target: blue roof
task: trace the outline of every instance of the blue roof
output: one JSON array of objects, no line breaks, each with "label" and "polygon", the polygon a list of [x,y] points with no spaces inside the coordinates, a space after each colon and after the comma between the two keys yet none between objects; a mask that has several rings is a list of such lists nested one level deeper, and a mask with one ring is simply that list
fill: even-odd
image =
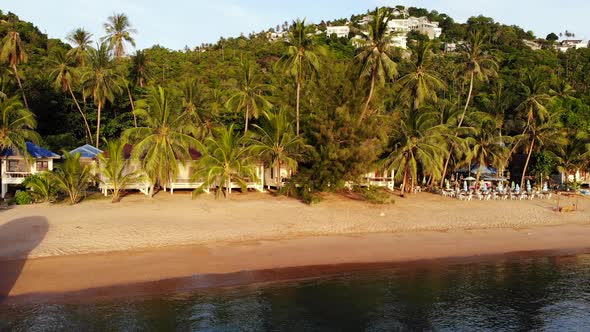
[{"label": "blue roof", "polygon": [[83,158],[96,158],[98,154],[104,153],[103,152],[103,151],[99,149],[88,144],[79,147],[71,151],[70,150],[70,154],[80,153],[82,159]]},{"label": "blue roof", "polygon": [[[59,158],[61,157],[57,154],[39,146],[31,142],[26,142],[27,152],[34,158]],[[4,157],[15,156],[20,155],[11,149],[8,149],[1,152],[0,156]]]}]

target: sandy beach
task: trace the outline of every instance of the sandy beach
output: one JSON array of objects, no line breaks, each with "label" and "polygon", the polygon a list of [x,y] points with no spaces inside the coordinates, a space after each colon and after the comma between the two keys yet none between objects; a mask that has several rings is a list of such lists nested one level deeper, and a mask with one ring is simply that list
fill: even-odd
[{"label": "sandy beach", "polygon": [[[106,199],[92,199],[72,207],[66,204],[19,206],[0,212],[0,268],[4,271],[11,271],[0,288],[14,298],[50,293],[74,292],[86,289],[130,284],[198,275],[213,275],[294,267],[345,264],[400,262],[442,258],[505,254],[510,252],[548,250],[585,250],[590,247],[590,199],[579,198],[577,212],[555,213],[556,200],[510,201],[479,201],[465,202],[426,193],[396,199],[393,205],[375,205],[329,194],[321,204],[308,206],[292,199],[259,193],[237,194],[229,201],[205,195],[193,200],[188,193],[175,194],[161,193],[152,199],[137,195],[126,196],[121,203],[112,204]],[[574,204],[574,199],[565,199],[562,204]]]}]

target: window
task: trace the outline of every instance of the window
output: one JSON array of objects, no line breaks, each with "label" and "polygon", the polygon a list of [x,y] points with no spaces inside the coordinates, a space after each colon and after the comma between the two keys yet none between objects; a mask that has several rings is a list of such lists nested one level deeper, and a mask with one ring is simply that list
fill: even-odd
[{"label": "window", "polygon": [[18,172],[19,170],[19,161],[17,160],[9,160],[8,163],[8,172]]},{"label": "window", "polygon": [[39,171],[47,171],[49,169],[48,162],[49,161],[37,161],[36,164],[36,170]]}]

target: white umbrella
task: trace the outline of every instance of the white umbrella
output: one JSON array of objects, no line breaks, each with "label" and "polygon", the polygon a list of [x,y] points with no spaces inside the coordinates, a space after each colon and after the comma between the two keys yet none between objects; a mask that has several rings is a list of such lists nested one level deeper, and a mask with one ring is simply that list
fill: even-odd
[{"label": "white umbrella", "polygon": [[527,191],[531,191],[531,187],[530,180],[527,180],[527,185],[526,183],[527,189]]},{"label": "white umbrella", "polygon": [[467,181],[464,181],[463,188],[464,186],[464,191],[468,191],[468,188]]},{"label": "white umbrella", "polygon": [[519,193],[520,192],[520,188],[519,184],[516,184],[515,191],[515,192]]},{"label": "white umbrella", "polygon": [[483,187],[482,185],[483,191],[487,191],[488,190],[487,185],[487,183],[485,182],[483,182]]},{"label": "white umbrella", "polygon": [[473,177],[469,176],[470,177],[465,178],[465,180],[469,181],[473,181],[477,180]]},{"label": "white umbrella", "polygon": [[498,185],[498,190],[501,194],[504,190],[503,185],[501,181]]}]

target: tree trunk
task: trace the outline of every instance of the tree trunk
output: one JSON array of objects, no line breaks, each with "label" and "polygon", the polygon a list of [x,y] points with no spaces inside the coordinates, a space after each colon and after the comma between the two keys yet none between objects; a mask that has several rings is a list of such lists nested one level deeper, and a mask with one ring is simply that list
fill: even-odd
[{"label": "tree trunk", "polygon": [[25,92],[22,86],[22,84],[19,76],[18,73],[16,64],[13,64],[12,67],[13,71],[14,71],[17,82],[22,94],[24,105],[25,103],[25,108],[30,111],[29,107]]},{"label": "tree trunk", "polygon": [[296,134],[299,135],[300,131],[300,90],[301,86],[300,82],[297,82],[297,87],[296,106]]},{"label": "tree trunk", "polygon": [[375,69],[373,69],[370,88],[369,95],[365,104],[364,109],[359,119],[359,123],[363,120],[366,115],[366,114],[368,111],[369,105],[371,100],[373,96],[375,84],[376,75],[375,73]]},{"label": "tree trunk", "polygon": [[275,175],[275,180],[277,184],[277,191],[279,191],[280,190],[282,185],[280,173],[281,168],[280,164],[280,159],[277,159],[277,171]]},{"label": "tree trunk", "polygon": [[528,153],[526,162],[523,170],[520,187],[521,187],[521,191],[524,185],[526,173],[530,159],[534,146],[534,138],[533,138],[530,145]]},{"label": "tree trunk", "polygon": [[99,102],[97,108],[97,123],[96,134],[96,138],[95,145],[97,149],[99,145],[100,124],[101,120],[101,116],[102,102]]},{"label": "tree trunk", "polygon": [[245,122],[245,127],[244,134],[246,134],[248,130],[249,116],[249,107],[247,103],[246,105]]},{"label": "tree trunk", "polygon": [[[472,96],[474,81],[474,73],[472,70],[470,77],[470,87],[468,92],[468,96],[466,101],[462,115],[458,124],[457,129],[461,128],[463,122]],[[445,163],[445,164],[442,175],[441,182],[441,188],[445,179],[449,161],[450,161],[451,156],[454,149],[454,144],[451,144],[451,147],[449,151],[449,155]],[[456,138],[458,135],[458,131],[455,135]]]},{"label": "tree trunk", "polygon": [[74,100],[75,104],[79,111],[83,119],[86,129],[86,134],[89,140],[90,144],[93,144],[93,140],[91,131],[85,115],[76,99],[75,95],[74,95],[70,84],[67,85],[68,89],[73,100]]},{"label": "tree trunk", "polygon": [[137,119],[136,117],[134,103],[132,95],[130,90],[129,85],[127,85],[127,89],[128,95],[130,102],[133,116],[134,122],[134,127],[137,128]]}]

